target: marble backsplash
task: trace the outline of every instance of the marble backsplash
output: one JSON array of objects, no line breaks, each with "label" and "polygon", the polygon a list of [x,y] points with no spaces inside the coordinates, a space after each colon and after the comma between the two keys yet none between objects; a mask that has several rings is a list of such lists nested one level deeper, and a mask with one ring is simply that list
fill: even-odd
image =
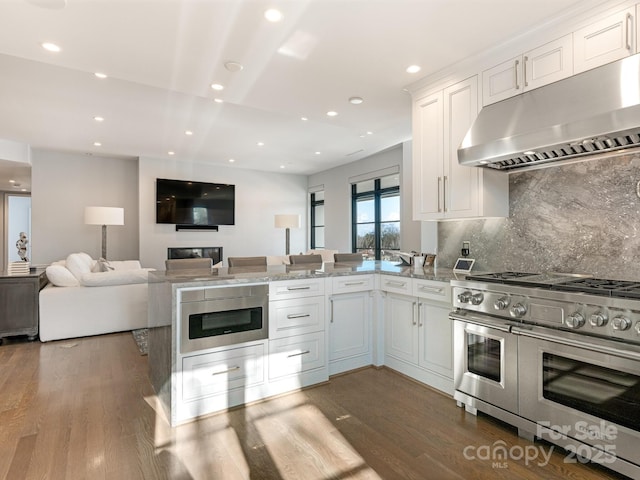
[{"label": "marble backsplash", "polygon": [[586,273],[603,278],[640,280],[640,200],[636,190],[640,177],[640,155],[636,154],[559,166],[526,172],[514,173],[509,176],[510,202],[510,217],[506,219],[487,219],[438,222],[438,249],[437,266],[450,268],[459,256],[463,241],[470,241],[470,258],[476,258],[475,271],[512,271]]}]

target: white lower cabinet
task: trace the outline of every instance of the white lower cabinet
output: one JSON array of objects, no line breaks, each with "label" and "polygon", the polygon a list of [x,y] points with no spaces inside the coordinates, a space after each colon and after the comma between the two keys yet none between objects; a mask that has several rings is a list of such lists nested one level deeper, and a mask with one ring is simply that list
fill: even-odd
[{"label": "white lower cabinet", "polygon": [[270,287],[269,320],[268,393],[274,395],[328,380],[325,317],[325,279],[305,279],[279,282],[271,282]]},{"label": "white lower cabinet", "polygon": [[373,275],[364,275],[360,276],[337,277],[330,279],[331,289],[329,298],[330,306],[328,329],[329,355],[329,374],[331,375],[366,366],[372,364],[372,350],[373,296],[374,280]]},{"label": "white lower cabinet", "polygon": [[452,323],[448,317],[451,307],[451,290],[448,283],[426,280],[410,279],[404,293],[398,293],[398,282],[397,278],[381,275],[381,287],[383,291],[385,336],[385,365],[415,379],[447,393],[453,394],[453,364]]}]

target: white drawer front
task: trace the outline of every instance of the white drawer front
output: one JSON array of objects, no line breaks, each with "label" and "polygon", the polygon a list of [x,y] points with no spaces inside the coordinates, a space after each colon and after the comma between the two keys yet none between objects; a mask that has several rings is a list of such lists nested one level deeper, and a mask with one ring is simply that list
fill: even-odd
[{"label": "white drawer front", "polygon": [[374,275],[351,275],[349,276],[341,276],[332,278],[332,288],[333,294],[347,293],[372,290],[374,287]]},{"label": "white drawer front", "polygon": [[410,278],[401,277],[399,276],[381,275],[381,290],[389,292],[399,293],[401,294],[412,295],[412,283]]},{"label": "white drawer front", "polygon": [[237,388],[242,388],[264,382],[264,343],[252,346],[244,347],[206,354],[190,356],[182,359],[183,374],[182,378],[183,400],[187,401],[218,394]]},{"label": "white drawer front", "polygon": [[452,300],[451,293],[451,287],[449,283],[429,280],[423,280],[413,279],[413,295],[416,296],[441,302],[450,304]]},{"label": "white drawer front", "polygon": [[298,298],[310,296],[324,295],[324,279],[305,279],[303,280],[298,280],[276,281],[270,282],[269,287],[270,301],[289,298]]},{"label": "white drawer front", "polygon": [[273,339],[314,332],[324,330],[324,296],[319,297],[313,297],[295,298],[284,300],[272,301],[269,305],[269,338]]},{"label": "white drawer front", "polygon": [[273,340],[269,341],[269,350],[270,354],[269,363],[269,378],[272,379],[296,374],[310,370],[324,367],[326,363],[325,356],[325,336],[324,332],[318,332],[289,338]]}]

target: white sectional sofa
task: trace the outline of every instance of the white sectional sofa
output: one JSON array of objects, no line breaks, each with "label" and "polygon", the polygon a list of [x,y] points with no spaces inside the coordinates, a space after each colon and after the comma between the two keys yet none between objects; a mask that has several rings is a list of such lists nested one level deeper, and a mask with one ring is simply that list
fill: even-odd
[{"label": "white sectional sofa", "polygon": [[147,277],[149,269],[142,268],[137,260],[110,262],[95,260],[85,253],[75,253],[68,256],[66,260],[55,262],[47,268],[47,276],[50,282],[40,293],[40,316],[39,337],[42,342],[130,330],[147,327],[148,304],[147,291]]}]

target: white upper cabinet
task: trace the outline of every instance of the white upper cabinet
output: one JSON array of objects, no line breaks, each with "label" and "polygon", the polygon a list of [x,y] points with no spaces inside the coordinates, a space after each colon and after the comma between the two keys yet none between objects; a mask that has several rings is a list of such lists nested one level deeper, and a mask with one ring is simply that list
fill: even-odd
[{"label": "white upper cabinet", "polygon": [[573,72],[573,46],[572,35],[568,34],[556,40],[541,46],[484,71],[482,75],[483,95],[483,107],[518,94],[571,76]]},{"label": "white upper cabinet", "polygon": [[437,92],[422,96],[418,94],[413,107],[413,128],[414,220],[432,220],[479,217],[484,216],[508,216],[508,177],[500,172],[486,171],[480,168],[459,166],[457,150],[478,113],[478,83],[476,75]]},{"label": "white upper cabinet", "polygon": [[635,8],[631,7],[603,18],[574,32],[574,72],[579,73],[625,57],[635,53]]}]

